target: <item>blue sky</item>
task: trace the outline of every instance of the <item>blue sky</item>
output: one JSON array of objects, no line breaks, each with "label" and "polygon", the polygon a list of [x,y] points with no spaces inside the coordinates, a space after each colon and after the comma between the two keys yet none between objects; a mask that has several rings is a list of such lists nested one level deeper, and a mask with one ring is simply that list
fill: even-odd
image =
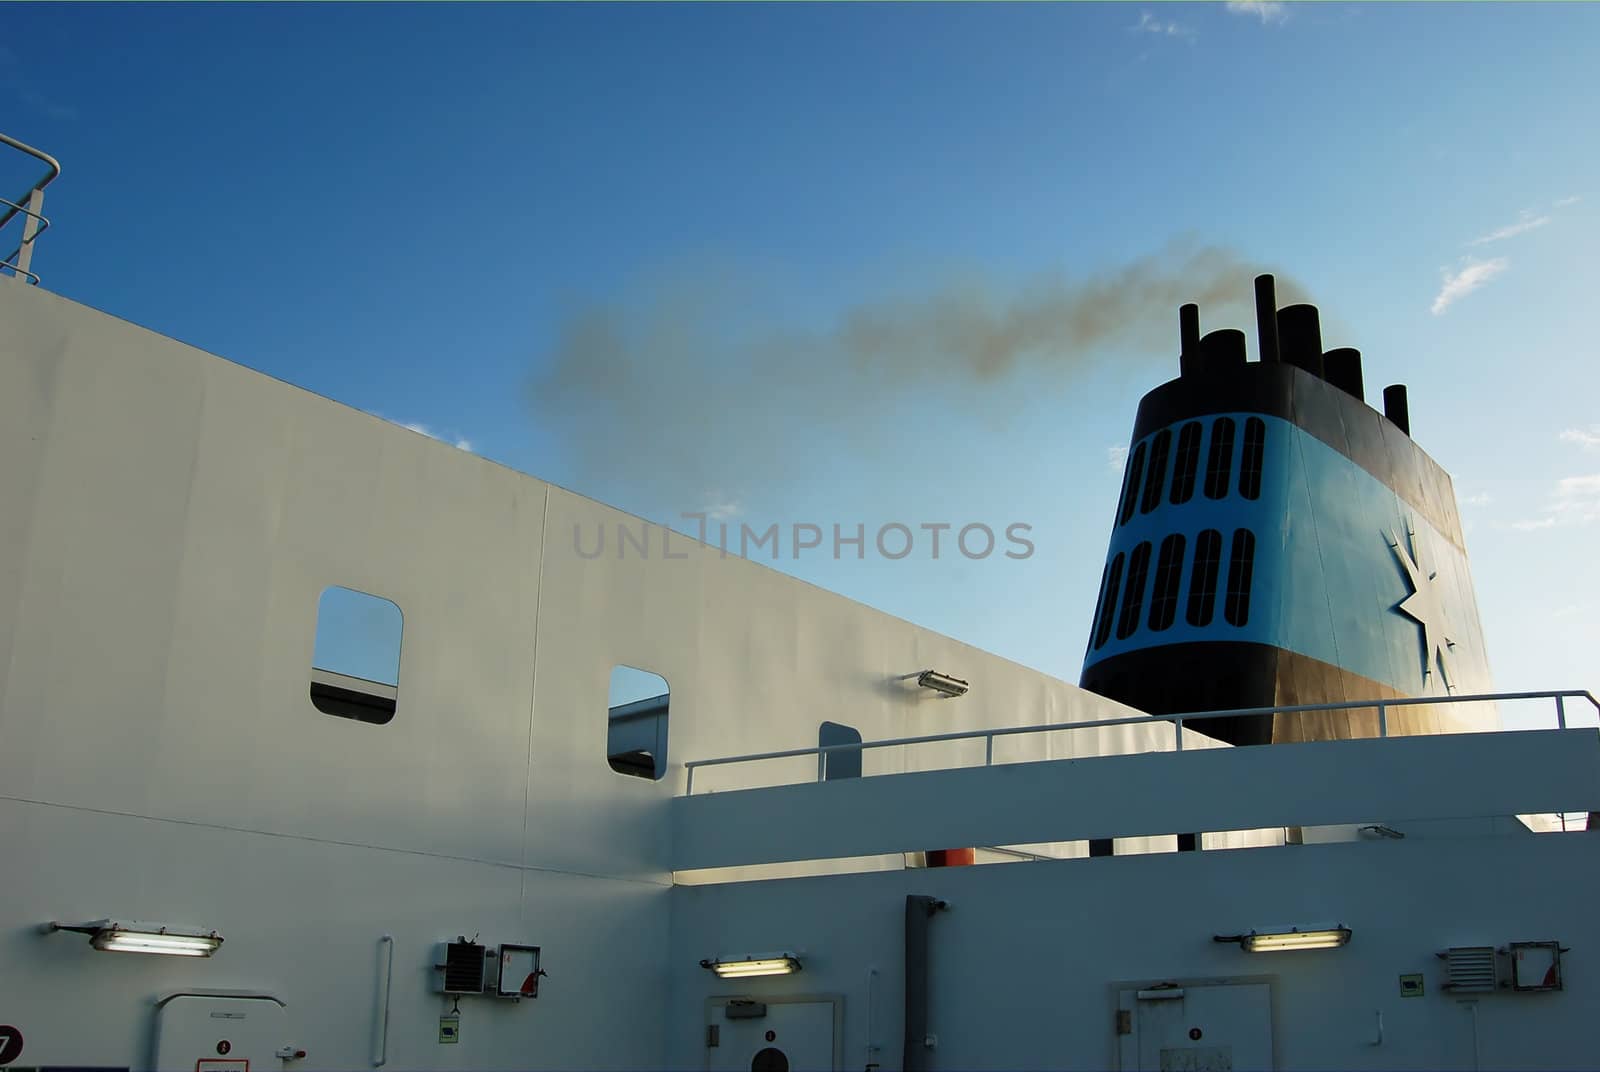
[{"label": "blue sky", "polygon": [[[1415,436],[1456,478],[1495,677],[1502,688],[1593,687],[1600,636],[1600,407],[1594,295],[1600,291],[1600,144],[1593,135],[1600,8],[1593,5],[1116,4],[1073,6],[20,6],[10,10],[0,64],[5,129],[64,161],[35,264],[50,289],[661,522],[706,509],[752,524],[1027,523],[1031,558],[779,561],[804,578],[1075,682],[1119,482],[1107,454],[1126,442],[1139,395],[1176,371],[1175,308],[1095,340],[1089,354],[1023,354],[1006,375],[973,376],[959,359],[852,370],[839,341],[852,312],[917,308],[930,295],[957,295],[992,310],[1141,261],[1170,264],[1186,248],[1220,246],[1243,270],[1281,270],[1323,306],[1325,343],[1363,349],[1369,387],[1408,382]],[[620,402],[557,390],[562,343],[600,313],[632,332],[634,394]],[[1250,326],[1245,289],[1232,309],[1206,307],[1206,326]],[[32,175],[7,160],[0,168],[8,197]]]}]

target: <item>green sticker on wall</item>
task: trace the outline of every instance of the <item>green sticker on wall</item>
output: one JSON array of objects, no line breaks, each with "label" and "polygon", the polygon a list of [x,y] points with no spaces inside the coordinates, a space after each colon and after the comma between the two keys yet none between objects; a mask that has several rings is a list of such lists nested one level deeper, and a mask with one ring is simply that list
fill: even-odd
[{"label": "green sticker on wall", "polygon": [[438,1043],[443,1044],[454,1044],[459,1042],[459,1016],[441,1016],[439,1020],[439,1030]]},{"label": "green sticker on wall", "polygon": [[1399,975],[1400,994],[1404,997],[1419,997],[1424,995],[1424,977],[1422,973],[1412,973]]}]

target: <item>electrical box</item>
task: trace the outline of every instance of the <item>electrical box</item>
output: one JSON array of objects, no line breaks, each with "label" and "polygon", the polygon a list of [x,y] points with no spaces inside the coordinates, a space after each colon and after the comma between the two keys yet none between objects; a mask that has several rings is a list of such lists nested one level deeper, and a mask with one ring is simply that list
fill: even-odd
[{"label": "electrical box", "polygon": [[468,941],[464,937],[452,942],[440,943],[435,967],[440,973],[436,992],[453,995],[482,995],[485,990],[486,947],[474,941]]},{"label": "electrical box", "polygon": [[1550,941],[1509,943],[1507,950],[1511,959],[1513,989],[1517,991],[1553,991],[1563,989],[1561,971],[1561,949],[1558,942]]},{"label": "electrical box", "polygon": [[546,974],[540,967],[540,947],[527,945],[501,944],[498,951],[497,995],[506,998],[537,998],[539,977]]}]

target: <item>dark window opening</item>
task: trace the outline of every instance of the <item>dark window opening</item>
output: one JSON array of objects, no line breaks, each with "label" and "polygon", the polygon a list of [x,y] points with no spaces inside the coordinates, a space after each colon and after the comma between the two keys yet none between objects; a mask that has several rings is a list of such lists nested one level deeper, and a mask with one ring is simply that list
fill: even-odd
[{"label": "dark window opening", "polygon": [[1171,534],[1164,539],[1160,549],[1153,588],[1149,625],[1152,630],[1161,631],[1170,627],[1176,615],[1186,542],[1182,534]]},{"label": "dark window opening", "polygon": [[607,759],[611,768],[618,773],[653,780],[660,780],[666,771],[670,689],[665,679],[658,674],[628,666],[614,667],[610,678],[607,718]]},{"label": "dark window opening", "polygon": [[1216,420],[1213,424],[1204,491],[1208,499],[1223,499],[1228,493],[1235,433],[1235,422],[1230,418],[1223,417]]},{"label": "dark window opening", "polygon": [[320,596],[308,695],[313,705],[324,714],[379,725],[390,723],[397,709],[399,663],[404,620],[398,605],[387,599],[339,586],[329,586]]},{"label": "dark window opening", "polygon": [[1264,453],[1265,425],[1261,418],[1248,418],[1245,425],[1239,482],[1239,490],[1242,497],[1248,500],[1257,500],[1260,492]]},{"label": "dark window opening", "polygon": [[1233,536],[1224,612],[1225,620],[1236,627],[1244,626],[1248,619],[1255,538],[1252,532],[1246,529],[1236,529]]},{"label": "dark window opening", "polygon": [[1126,639],[1136,630],[1141,614],[1145,584],[1152,544],[1147,541],[1139,544],[1132,553],[1129,564],[1128,579],[1123,598],[1121,614],[1117,624],[1117,638]]},{"label": "dark window opening", "polygon": [[[862,751],[857,748],[823,754],[824,781],[860,777],[862,772]],[[858,745],[863,741],[860,732],[853,727],[824,720],[819,727],[818,744],[822,747],[838,745]]]},{"label": "dark window opening", "polygon": [[1095,631],[1094,648],[1098,650],[1107,642],[1112,625],[1124,563],[1124,554],[1119,552],[1112,561]]},{"label": "dark window opening", "polygon": [[1086,654],[1094,648],[1094,637],[1103,613],[1106,591],[1110,575],[1110,562],[1103,567],[1102,580],[1097,597],[1094,604],[1094,613],[1089,632]]},{"label": "dark window opening", "polygon": [[1146,446],[1141,442],[1135,449],[1129,463],[1120,511],[1120,523],[1125,524],[1131,519],[1137,502],[1144,465]]},{"label": "dark window opening", "polygon": [[1221,535],[1218,530],[1205,529],[1197,537],[1185,620],[1192,626],[1201,627],[1209,625],[1213,619],[1216,585],[1220,563]]},{"label": "dark window opening", "polygon": [[1200,455],[1202,428],[1199,422],[1192,421],[1185,424],[1180,431],[1171,487],[1170,501],[1175,505],[1186,503],[1192,497]]},{"label": "dark window opening", "polygon": [[1160,502],[1165,484],[1167,462],[1171,444],[1171,431],[1163,430],[1155,436],[1151,448],[1148,472],[1141,505],[1141,513],[1150,513]]}]

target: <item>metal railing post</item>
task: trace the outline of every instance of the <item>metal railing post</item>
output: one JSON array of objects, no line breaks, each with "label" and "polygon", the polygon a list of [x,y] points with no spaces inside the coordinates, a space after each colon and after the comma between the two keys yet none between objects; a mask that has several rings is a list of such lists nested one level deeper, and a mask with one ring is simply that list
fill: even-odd
[{"label": "metal railing post", "polygon": [[985,735],[986,748],[985,753],[985,767],[992,766],[993,754],[994,736],[992,732]]},{"label": "metal railing post", "polygon": [[1387,738],[1387,728],[1386,705],[1379,703],[1377,707],[1378,725],[1380,738]]},{"label": "metal railing post", "polygon": [[1175,751],[1182,752],[1184,747],[1182,734],[1184,726],[1184,721],[1181,717],[1173,718],[1173,723],[1175,730]]},{"label": "metal railing post", "polygon": [[1555,699],[1558,727],[1560,729],[1565,729],[1566,725],[1564,705],[1564,697],[1558,694]]},{"label": "metal railing post", "polygon": [[818,783],[826,781],[826,770],[827,754],[819,749],[817,753],[817,779]]},{"label": "metal railing post", "polygon": [[692,795],[695,765],[686,765],[686,779],[685,796]]},{"label": "metal railing post", "polygon": [[30,268],[33,251],[33,242],[38,230],[38,222],[42,215],[43,197],[43,189],[35,186],[28,199],[28,204],[22,226],[22,235],[16,262],[17,271],[15,277],[19,283],[26,284],[28,276],[32,274]]}]

